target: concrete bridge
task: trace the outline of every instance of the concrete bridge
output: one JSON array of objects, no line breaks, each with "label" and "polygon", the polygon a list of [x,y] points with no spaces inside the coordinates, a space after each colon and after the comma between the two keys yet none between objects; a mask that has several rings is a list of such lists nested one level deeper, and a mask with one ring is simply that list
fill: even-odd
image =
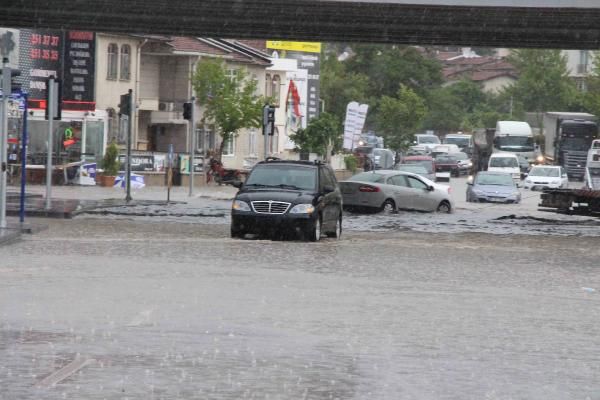
[{"label": "concrete bridge", "polygon": [[4,1],[0,11],[0,26],[15,27],[82,29],[99,31],[215,37],[281,39],[418,44],[446,44],[475,46],[591,49],[600,48],[600,2],[596,0],[316,0],[120,0],[55,0],[49,1],[22,0],[18,1]]}]

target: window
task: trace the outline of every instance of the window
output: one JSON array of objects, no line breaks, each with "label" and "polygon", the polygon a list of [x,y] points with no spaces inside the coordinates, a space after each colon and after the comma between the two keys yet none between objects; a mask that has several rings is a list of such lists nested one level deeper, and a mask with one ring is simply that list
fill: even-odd
[{"label": "window", "polygon": [[225,144],[223,148],[223,155],[226,156],[232,156],[234,155],[235,145],[235,139],[232,137],[225,141]]},{"label": "window", "polygon": [[272,78],[270,74],[266,74],[265,81],[265,96],[267,97],[271,97],[273,93],[272,80]]},{"label": "window", "polygon": [[229,69],[227,69],[226,75],[229,79],[229,80],[233,81],[238,75],[238,70],[233,68]]},{"label": "window", "polygon": [[411,187],[415,189],[423,189],[423,190],[427,189],[427,185],[421,181],[411,176],[410,175],[407,179]]},{"label": "window", "polygon": [[203,151],[205,150],[205,146],[206,138],[204,134],[204,130],[200,128],[196,128],[198,129],[195,129],[196,139],[196,150]]},{"label": "window", "polygon": [[580,53],[580,64],[587,67],[589,60],[589,52],[586,50],[581,50]]},{"label": "window", "polygon": [[112,43],[108,45],[107,56],[107,79],[112,80],[116,80],[118,72],[118,48],[117,44]]},{"label": "window", "polygon": [[395,186],[408,187],[408,184],[405,176],[403,175],[397,175],[390,178],[389,179],[387,183]]},{"label": "window", "polygon": [[272,79],[272,96],[274,99],[274,104],[279,106],[280,102],[280,88],[281,80],[279,75],[275,75]]},{"label": "window", "polygon": [[120,72],[120,80],[130,80],[131,62],[131,49],[130,45],[123,45],[121,48]]},{"label": "window", "polygon": [[257,148],[256,144],[257,134],[255,129],[252,129],[248,134],[248,154],[251,156],[256,156],[257,154]]}]

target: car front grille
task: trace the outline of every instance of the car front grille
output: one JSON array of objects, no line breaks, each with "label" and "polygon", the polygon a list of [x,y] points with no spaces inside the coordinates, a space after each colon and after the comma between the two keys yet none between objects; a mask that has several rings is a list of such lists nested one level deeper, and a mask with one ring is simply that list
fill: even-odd
[{"label": "car front grille", "polygon": [[288,210],[292,203],[272,201],[254,201],[250,204],[252,204],[253,211],[259,214],[274,214],[278,215],[285,214]]}]

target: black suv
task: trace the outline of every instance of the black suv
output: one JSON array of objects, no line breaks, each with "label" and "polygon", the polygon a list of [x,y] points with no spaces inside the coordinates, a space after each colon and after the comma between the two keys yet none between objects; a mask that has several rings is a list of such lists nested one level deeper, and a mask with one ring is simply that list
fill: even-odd
[{"label": "black suv", "polygon": [[332,169],[328,166],[318,162],[296,161],[278,161],[259,162],[252,170],[244,184],[237,185],[240,189],[233,202],[232,209],[231,237],[244,237],[246,233],[269,234],[279,233],[284,236],[301,236],[310,241],[318,241],[322,234],[336,238],[341,237],[342,225],[342,196]]}]

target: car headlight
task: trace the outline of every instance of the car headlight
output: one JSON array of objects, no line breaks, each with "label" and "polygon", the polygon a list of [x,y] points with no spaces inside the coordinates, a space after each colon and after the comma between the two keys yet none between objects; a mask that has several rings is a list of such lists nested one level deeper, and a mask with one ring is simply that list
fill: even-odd
[{"label": "car headlight", "polygon": [[235,200],[233,203],[232,208],[233,210],[247,212],[251,211],[250,206],[246,202],[238,200]]},{"label": "car headlight", "polygon": [[295,206],[290,210],[291,215],[292,214],[311,214],[315,211],[315,207],[311,204],[299,204]]},{"label": "car headlight", "polygon": [[545,160],[544,156],[540,155],[536,158],[536,161],[539,163],[543,163]]},{"label": "car headlight", "polygon": [[480,190],[474,189],[473,192],[474,194],[479,196],[481,195],[485,195],[485,193],[484,192]]},{"label": "car headlight", "polygon": [[518,197],[520,194],[520,192],[516,191],[511,194],[516,197]]},{"label": "car headlight", "polygon": [[533,181],[529,178],[526,178],[525,181],[526,183],[530,183]]}]

